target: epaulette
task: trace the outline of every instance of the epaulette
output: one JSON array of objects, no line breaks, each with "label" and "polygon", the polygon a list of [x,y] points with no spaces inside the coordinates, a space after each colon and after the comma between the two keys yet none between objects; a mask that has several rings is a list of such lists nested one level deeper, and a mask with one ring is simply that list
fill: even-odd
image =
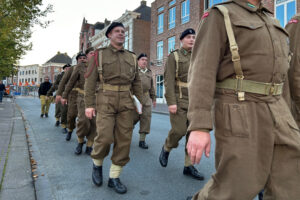
[{"label": "epaulette", "polygon": [[178,49],[174,49],[176,50],[172,50],[170,53],[170,54],[175,52],[180,50]]},{"label": "epaulette", "polygon": [[135,52],[125,49],[123,50],[127,51],[128,51],[128,52],[133,54],[136,55]]}]

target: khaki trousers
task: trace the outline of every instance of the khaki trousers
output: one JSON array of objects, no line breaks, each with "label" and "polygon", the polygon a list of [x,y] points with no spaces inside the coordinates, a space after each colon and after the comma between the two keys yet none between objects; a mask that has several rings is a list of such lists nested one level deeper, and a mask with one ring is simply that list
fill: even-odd
[{"label": "khaki trousers", "polygon": [[96,122],[97,126],[97,135],[94,140],[94,147],[91,156],[93,159],[102,160],[109,154],[110,149],[110,145],[113,144],[113,151],[111,159],[113,164],[120,166],[124,166],[130,161],[129,155],[132,135],[133,127],[133,113],[135,108],[131,97],[129,92],[99,91],[97,94],[96,104],[97,104],[96,110],[97,112]]},{"label": "khaki trousers", "polygon": [[88,139],[87,145],[88,144],[93,144],[94,138],[96,135],[96,122],[95,118],[91,120],[90,120],[86,117],[85,112],[84,95],[78,93],[77,98],[78,119],[77,124],[77,131],[76,133],[79,140],[83,141],[85,137]]},{"label": "khaki trousers", "polygon": [[67,125],[67,119],[68,105],[67,104],[65,105],[61,105],[61,125]]},{"label": "khaki trousers", "polygon": [[70,130],[68,131],[73,131],[76,127],[76,118],[78,113],[77,108],[77,91],[71,91],[68,97],[68,104],[67,121],[67,128]]},{"label": "khaki trousers", "polygon": [[140,115],[136,112],[134,112],[134,117],[133,115],[134,121],[134,125],[135,125],[139,122],[140,122],[140,126],[139,133],[143,133],[148,134],[150,131],[151,119],[152,111],[152,107],[150,106],[144,106],[143,104],[142,110],[142,114]]},{"label": "khaki trousers", "polygon": [[216,100],[215,109],[215,135],[216,141],[215,162],[216,172],[200,192],[193,197],[193,200],[253,200],[256,195],[264,188],[265,189],[264,200],[300,200],[300,134],[299,129],[294,120],[286,103],[282,98],[274,103],[238,102],[235,97],[220,97]]},{"label": "khaki trousers", "polygon": [[40,95],[41,109],[41,114],[48,114],[51,102],[51,98],[46,99],[47,96],[43,95]]}]

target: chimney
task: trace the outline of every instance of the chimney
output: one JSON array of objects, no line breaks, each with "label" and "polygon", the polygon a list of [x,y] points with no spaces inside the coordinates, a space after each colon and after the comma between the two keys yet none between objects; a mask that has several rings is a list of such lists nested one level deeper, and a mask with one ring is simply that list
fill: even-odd
[{"label": "chimney", "polygon": [[141,3],[142,6],[147,6],[147,2],[144,0],[142,0]]},{"label": "chimney", "polygon": [[111,22],[112,21],[110,21],[105,18],[105,19],[104,23],[105,27],[109,25]]},{"label": "chimney", "polygon": [[58,51],[57,54],[60,54],[60,51]]}]

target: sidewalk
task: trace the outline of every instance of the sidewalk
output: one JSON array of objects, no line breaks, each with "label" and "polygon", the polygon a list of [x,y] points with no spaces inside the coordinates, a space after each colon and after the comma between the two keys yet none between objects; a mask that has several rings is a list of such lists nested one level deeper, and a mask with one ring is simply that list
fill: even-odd
[{"label": "sidewalk", "polygon": [[155,113],[169,115],[168,107],[167,104],[163,104],[157,103],[156,107],[154,109],[152,106],[152,112]]},{"label": "sidewalk", "polygon": [[11,98],[4,98],[2,104],[0,104],[0,152],[1,150],[0,159],[0,199],[7,200],[5,199],[14,200],[24,199],[29,200],[35,200],[35,193],[31,171],[28,147],[26,137],[25,129],[23,120],[20,112],[13,102]]}]

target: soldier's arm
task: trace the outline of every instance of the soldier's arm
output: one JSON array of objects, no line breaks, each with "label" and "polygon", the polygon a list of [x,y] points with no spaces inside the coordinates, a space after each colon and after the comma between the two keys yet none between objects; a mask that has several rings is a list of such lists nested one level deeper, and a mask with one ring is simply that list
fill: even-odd
[{"label": "soldier's arm", "polygon": [[61,79],[61,74],[59,74],[56,79],[54,83],[50,89],[47,93],[47,96],[52,96],[54,91],[57,90],[59,83]]},{"label": "soldier's arm", "polygon": [[59,84],[57,93],[55,94],[58,96],[62,96],[63,93],[65,89],[65,85],[66,85],[72,73],[73,69],[69,69],[64,75],[62,78],[62,79]]},{"label": "soldier's arm", "polygon": [[150,98],[153,100],[151,101],[156,101],[155,89],[154,88],[154,83],[152,75],[151,76],[151,83],[150,94]]},{"label": "soldier's arm", "polygon": [[175,58],[173,53],[172,53],[168,56],[164,69],[164,78],[165,92],[165,96],[168,106],[173,105],[177,105],[176,97],[175,93],[176,75],[176,63]]},{"label": "soldier's arm", "polygon": [[[138,99],[141,103],[142,104],[144,103],[143,100],[142,96],[143,94],[141,79],[139,75],[138,67],[136,63],[135,77],[134,82],[133,80],[132,87],[133,93]],[[135,62],[137,62],[136,60]]]},{"label": "soldier's arm", "polygon": [[228,44],[227,34],[226,33],[223,15],[216,9],[209,10],[208,16],[202,20],[199,26],[192,54],[188,77],[189,87],[189,99],[188,118],[190,123],[187,131],[198,131],[209,132],[213,127],[213,123],[211,111],[215,92],[217,71]]},{"label": "soldier's arm", "polygon": [[73,71],[69,80],[66,86],[65,85],[65,89],[62,96],[64,98],[62,99],[67,99],[69,94],[74,87],[78,79],[79,75],[79,66],[76,66]]},{"label": "soldier's arm", "polygon": [[96,94],[95,96],[96,88],[96,84],[99,80],[98,73],[95,61],[94,60],[94,56],[89,60],[88,64],[87,75],[85,80],[84,91],[84,96],[85,108],[96,108]]},{"label": "soldier's arm", "polygon": [[52,96],[54,91],[55,91],[55,85],[52,85],[52,86],[48,91],[46,96]]}]

